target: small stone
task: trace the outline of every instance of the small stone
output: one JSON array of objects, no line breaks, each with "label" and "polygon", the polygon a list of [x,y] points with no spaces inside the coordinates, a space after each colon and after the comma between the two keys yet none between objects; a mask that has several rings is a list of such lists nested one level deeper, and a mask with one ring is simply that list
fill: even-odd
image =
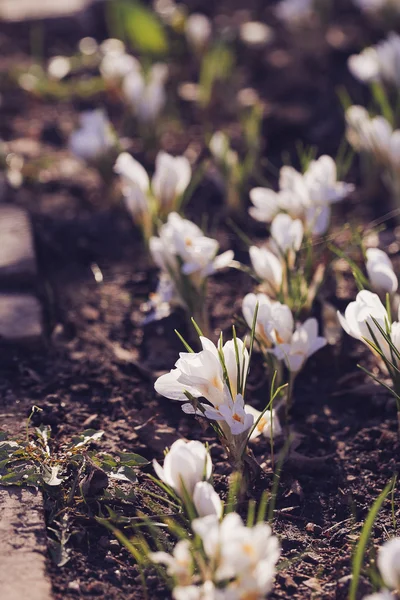
[{"label": "small stone", "polygon": [[36,259],[32,231],[28,215],[26,211],[16,206],[8,205],[0,205],[0,283],[29,283],[36,278],[37,270]]},{"label": "small stone", "polygon": [[68,584],[68,588],[71,592],[72,591],[79,593],[80,591],[80,587],[79,582],[75,580],[76,581],[69,582]]},{"label": "small stone", "polygon": [[100,315],[99,311],[95,308],[90,306],[91,305],[85,305],[81,310],[81,314],[87,321],[92,322],[96,321],[98,320]]},{"label": "small stone", "polygon": [[36,343],[41,340],[43,336],[42,313],[41,307],[37,298],[32,295],[26,294],[5,294],[0,294],[0,343],[8,343],[27,344]]}]

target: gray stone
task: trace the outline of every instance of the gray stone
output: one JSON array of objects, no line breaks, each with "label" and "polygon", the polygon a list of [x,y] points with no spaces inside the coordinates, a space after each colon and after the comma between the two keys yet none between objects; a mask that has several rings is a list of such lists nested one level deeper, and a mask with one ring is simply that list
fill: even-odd
[{"label": "gray stone", "polygon": [[46,574],[45,562],[46,552],[46,537],[41,494],[28,488],[4,487],[0,487],[0,597],[9,600],[51,600],[51,585]]},{"label": "gray stone", "polygon": [[2,204],[0,207],[0,285],[5,285],[11,283],[23,284],[33,282],[37,273],[37,269],[35,251],[31,226],[27,212],[23,209],[17,206]]},{"label": "gray stone", "polygon": [[27,294],[0,293],[0,343],[20,343],[25,344],[34,343],[40,341],[43,336],[42,313],[41,306],[37,298],[33,295]]},{"label": "gray stone", "polygon": [[0,17],[5,20],[12,21],[16,21],[62,17],[72,15],[81,11],[90,3],[90,0],[42,0],[35,2],[32,0],[0,0]]}]

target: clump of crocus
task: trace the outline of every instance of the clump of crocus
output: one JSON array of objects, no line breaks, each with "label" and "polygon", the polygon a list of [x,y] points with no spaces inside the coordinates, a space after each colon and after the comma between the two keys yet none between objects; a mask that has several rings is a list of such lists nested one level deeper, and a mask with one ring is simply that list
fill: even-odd
[{"label": "clump of crocus", "polygon": [[356,78],[365,83],[372,83],[377,82],[391,85],[397,88],[400,86],[400,74],[398,69],[398,65],[400,58],[400,37],[398,34],[391,32],[386,39],[380,42],[376,45],[365,49],[359,54],[350,56],[348,60],[348,65],[351,72]]},{"label": "clump of crocus", "polygon": [[126,102],[140,123],[147,124],[154,123],[159,116],[165,105],[167,97],[166,95],[165,84],[168,77],[168,68],[166,64],[162,63],[155,63],[146,73],[139,64],[138,68],[130,70],[124,78],[122,86],[122,91]]},{"label": "clump of crocus", "polygon": [[246,412],[244,399],[249,365],[249,354],[244,342],[236,337],[224,344],[221,338],[217,347],[206,337],[200,336],[202,350],[196,353],[192,351],[181,353],[174,369],[157,379],[154,387],[158,393],[170,399],[183,402],[182,408],[184,412],[204,417],[215,423],[214,427],[224,445],[235,468],[242,470],[247,443],[253,424],[253,416]]},{"label": "clump of crocus", "polygon": [[216,239],[205,236],[202,230],[192,222],[183,218],[178,214],[172,211],[169,215],[166,223],[159,228],[159,237],[151,237],[149,243],[150,251],[154,261],[161,271],[163,278],[168,280],[174,292],[174,303],[180,305],[186,310],[188,315],[193,316],[205,333],[209,329],[206,298],[208,277],[217,271],[229,267],[233,259],[233,252],[229,250],[218,255],[219,245]]},{"label": "clump of crocus", "polygon": [[362,106],[354,105],[347,109],[346,114],[346,118],[347,128],[346,132],[347,138],[352,147],[375,166],[379,168],[379,173],[382,177],[383,181],[390,191],[396,202],[400,196],[400,129],[394,129],[388,119],[383,116],[371,117],[366,109]]},{"label": "clump of crocus", "polygon": [[179,209],[182,197],[191,180],[192,172],[188,159],[184,156],[175,157],[161,150],[156,157],[154,174],[151,180],[143,166],[129,154],[125,152],[119,155],[113,169],[121,177],[122,191],[126,206],[132,217],[134,222],[141,227],[145,240],[148,241],[153,232],[155,220],[165,220],[168,214]]},{"label": "clump of crocus", "polygon": [[275,567],[280,555],[279,543],[268,524],[260,522],[252,527],[246,526],[238,514],[232,511],[221,520],[214,514],[192,520],[191,527],[196,537],[191,540],[180,540],[171,554],[164,552],[149,553],[149,557],[152,562],[165,565],[169,576],[173,579],[173,600],[206,599],[250,598],[256,600],[262,600],[271,591],[275,574]]},{"label": "clump of crocus", "polygon": [[355,187],[351,184],[337,181],[337,174],[336,165],[331,157],[324,155],[317,160],[311,162],[303,175],[292,167],[286,165],[280,169],[279,191],[275,192],[271,189],[258,187],[250,190],[250,198],[254,206],[249,209],[250,215],[256,220],[267,223],[273,222],[274,218],[281,213],[285,213],[295,220],[299,219],[302,223],[304,231],[313,235],[321,235],[326,233],[330,223],[331,205],[344,199]]},{"label": "clump of crocus", "polygon": [[303,323],[295,323],[291,309],[287,305],[272,300],[265,294],[258,294],[250,293],[244,297],[242,307],[243,315],[248,326],[252,328],[256,314],[255,329],[255,338],[270,370],[271,378],[276,371],[278,386],[283,382],[283,365],[289,372],[289,385],[286,393],[287,411],[290,407],[295,379],[303,368],[308,358],[326,345],[327,341],[324,337],[318,335],[318,324],[316,318],[309,318]]},{"label": "clump of crocus", "polygon": [[343,328],[350,336],[363,342],[371,349],[375,356],[381,359],[392,381],[392,389],[380,378],[361,367],[367,374],[390,391],[396,399],[400,432],[400,379],[399,375],[400,357],[400,313],[397,322],[392,322],[390,311],[382,303],[378,295],[366,290],[362,290],[357,295],[356,300],[350,303],[345,310],[344,316],[338,312],[339,321]]}]

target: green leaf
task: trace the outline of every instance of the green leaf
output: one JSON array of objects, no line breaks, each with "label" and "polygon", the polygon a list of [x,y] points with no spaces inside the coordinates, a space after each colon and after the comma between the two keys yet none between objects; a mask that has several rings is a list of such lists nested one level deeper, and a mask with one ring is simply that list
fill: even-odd
[{"label": "green leaf", "polygon": [[381,508],[384,502],[391,490],[395,482],[395,478],[393,478],[387,485],[375,501],[365,521],[357,544],[352,563],[352,576],[348,600],[356,600],[359,581],[360,576],[366,550],[374,523]]},{"label": "green leaf", "polygon": [[129,453],[119,452],[117,453],[120,458],[120,464],[124,466],[132,467],[143,466],[150,464],[150,461],[139,455],[134,453]]},{"label": "green leaf", "polygon": [[136,474],[132,468],[128,466],[121,466],[116,472],[110,473],[109,477],[114,480],[123,481],[131,483],[135,483],[137,482],[137,478]]},{"label": "green leaf", "polygon": [[119,11],[126,34],[134,48],[143,53],[154,54],[158,55],[167,53],[168,49],[168,42],[164,28],[154,12],[137,0],[129,2],[115,2],[115,10]]}]

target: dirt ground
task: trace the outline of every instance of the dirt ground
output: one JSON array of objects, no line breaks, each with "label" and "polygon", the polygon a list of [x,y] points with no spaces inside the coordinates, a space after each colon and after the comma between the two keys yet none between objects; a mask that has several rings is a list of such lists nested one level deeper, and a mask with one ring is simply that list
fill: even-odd
[{"label": "dirt ground", "polygon": [[[181,346],[172,329],[177,326],[184,332],[185,325],[177,316],[142,328],[140,306],[155,287],[156,273],[143,254],[140,239],[123,207],[109,202],[96,174],[82,168],[71,176],[59,166],[66,157],[64,131],[77,117],[80,101],[58,102],[35,98],[10,85],[3,74],[12,66],[29,60],[29,24],[0,24],[0,46],[2,81],[0,137],[7,141],[14,140],[26,155],[51,157],[54,163],[39,180],[27,180],[19,191],[10,191],[5,200],[27,208],[32,217],[40,271],[39,293],[45,306],[47,341],[39,349],[1,352],[0,411],[11,414],[17,404],[28,414],[33,403],[44,409],[35,420],[51,426],[57,444],[88,427],[105,430],[104,450],[126,449],[152,459],[161,459],[163,448],[180,436],[210,441],[220,490],[226,489],[227,466],[209,430],[182,413],[177,405],[156,395],[152,386],[157,373],[172,368]],[[347,597],[352,551],[363,521],[374,500],[400,466],[394,400],[369,382],[356,366],[359,360],[368,365],[368,351],[336,330],[332,333],[341,339],[312,358],[296,383],[292,426],[297,448],[289,456],[282,473],[273,528],[282,541],[283,560],[271,598],[319,598],[340,600]],[[308,31],[290,34],[277,25],[275,41],[263,52],[244,50],[240,58],[240,69],[247,86],[254,86],[267,105],[263,125],[264,155],[279,167],[283,150],[293,154],[297,140],[316,145],[320,153],[336,154],[344,129],[342,110],[336,90],[344,85],[357,101],[365,94],[347,72],[346,57],[380,35],[347,2],[337,1],[329,27],[310,26]],[[77,597],[137,600],[143,597],[138,572],[127,554],[103,528],[90,521],[79,525],[72,539],[72,559],[61,569],[48,562],[55,600],[72,600]],[[239,314],[242,296],[251,289],[251,281],[245,274],[234,271],[214,277],[209,293],[213,330],[229,332],[233,314]],[[246,253],[225,221],[219,192],[209,180],[196,191],[187,212],[196,219],[208,205],[223,250],[233,247],[239,260],[247,261]],[[334,227],[338,237],[344,220],[355,221],[365,226],[391,208],[382,195],[358,192],[336,210]],[[70,51],[85,31],[57,21],[46,29],[45,49],[48,56]],[[195,112],[182,105],[186,129],[168,140],[167,151],[181,153],[198,129]],[[340,291],[332,287],[319,306],[317,317],[321,320],[330,306],[342,310],[356,293],[350,279]],[[267,384],[258,356],[249,381],[249,401],[258,408],[264,406]],[[260,440],[253,447],[258,460],[266,463],[266,473],[252,492],[256,498],[273,483],[267,442]],[[377,543],[394,532],[390,503],[386,503],[373,532]],[[244,11],[243,2],[188,2],[191,9],[206,9],[210,17],[227,7]],[[256,18],[275,24],[270,1],[247,2],[245,9]],[[151,598],[169,598],[152,574],[148,576]],[[247,218],[241,225],[252,238],[261,239],[262,229]],[[212,119],[216,128],[233,118],[217,105]],[[104,25],[99,15],[95,35],[105,37]],[[367,579],[361,579],[360,594],[370,590]],[[348,178],[358,184],[357,163]],[[97,283],[94,274],[99,268],[104,282]],[[389,240],[394,223],[387,222]],[[108,107],[111,117],[117,113],[112,104]],[[93,99],[94,106],[105,100],[101,97]]]}]

